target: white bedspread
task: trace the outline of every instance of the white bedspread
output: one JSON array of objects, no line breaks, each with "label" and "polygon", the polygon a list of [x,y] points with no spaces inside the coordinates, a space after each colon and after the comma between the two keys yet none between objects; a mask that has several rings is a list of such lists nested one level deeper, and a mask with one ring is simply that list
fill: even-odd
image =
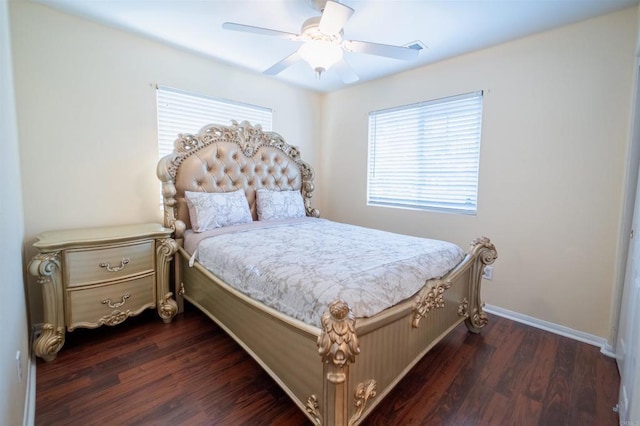
[{"label": "white bedspread", "polygon": [[320,319],[330,302],[339,298],[347,302],[357,317],[369,317],[410,297],[418,292],[428,279],[441,277],[463,259],[465,253],[458,246],[447,242],[408,236],[313,218],[303,218],[294,220],[271,222],[261,222],[219,229],[214,232],[215,236],[193,234],[188,237],[202,241],[185,241],[185,248],[192,250],[197,243],[196,259],[205,267],[228,284],[249,296],[281,312],[314,326],[320,326]]}]

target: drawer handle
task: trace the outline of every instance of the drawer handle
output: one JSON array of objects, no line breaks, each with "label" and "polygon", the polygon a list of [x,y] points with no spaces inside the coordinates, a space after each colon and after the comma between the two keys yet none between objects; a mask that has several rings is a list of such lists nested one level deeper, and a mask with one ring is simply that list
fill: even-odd
[{"label": "drawer handle", "polygon": [[122,258],[120,266],[112,267],[111,267],[109,263],[104,262],[99,264],[100,268],[104,268],[109,272],[117,272],[121,270],[129,263],[130,263],[130,259],[128,258]]},{"label": "drawer handle", "polygon": [[109,307],[113,309],[118,308],[125,304],[126,300],[130,298],[130,294],[129,293],[125,293],[122,297],[122,298],[121,302],[113,303],[112,304],[111,299],[105,299],[100,303],[108,305]]}]

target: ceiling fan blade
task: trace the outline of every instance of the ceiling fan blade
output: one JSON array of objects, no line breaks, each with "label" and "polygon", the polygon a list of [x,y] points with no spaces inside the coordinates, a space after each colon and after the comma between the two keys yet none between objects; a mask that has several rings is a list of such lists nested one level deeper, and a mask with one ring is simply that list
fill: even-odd
[{"label": "ceiling fan blade", "polygon": [[281,72],[301,59],[297,51],[280,61],[275,64],[263,72],[263,74],[268,75],[275,75]]},{"label": "ceiling fan blade", "polygon": [[359,78],[350,65],[343,59],[342,59],[332,66],[332,69],[336,69],[335,70],[345,84],[350,84],[355,82],[359,80]]},{"label": "ceiling fan blade", "polygon": [[263,35],[280,37],[281,38],[293,40],[298,40],[299,36],[296,34],[265,28],[241,24],[229,22],[226,22],[221,25],[223,29],[245,32]]},{"label": "ceiling fan blade", "polygon": [[338,2],[330,0],[326,2],[318,27],[319,31],[327,35],[333,35],[338,34],[346,23],[354,13],[354,9]]},{"label": "ceiling fan blade", "polygon": [[409,60],[418,56],[418,50],[402,46],[398,46],[351,40],[345,40],[342,45],[346,51],[357,53],[363,53],[380,56],[404,60]]}]

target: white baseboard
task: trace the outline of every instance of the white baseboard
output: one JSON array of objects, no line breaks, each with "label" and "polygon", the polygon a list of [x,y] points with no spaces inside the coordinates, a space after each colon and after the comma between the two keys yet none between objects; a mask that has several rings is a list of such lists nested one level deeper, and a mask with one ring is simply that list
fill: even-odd
[{"label": "white baseboard", "polygon": [[33,426],[35,421],[36,395],[36,361],[35,354],[32,354],[27,361],[27,377],[26,398],[23,419],[23,426]]},{"label": "white baseboard", "polygon": [[560,325],[539,319],[492,305],[487,304],[483,307],[486,312],[540,329],[598,347],[604,355],[615,358],[616,356],[614,348],[603,338],[576,330]]}]

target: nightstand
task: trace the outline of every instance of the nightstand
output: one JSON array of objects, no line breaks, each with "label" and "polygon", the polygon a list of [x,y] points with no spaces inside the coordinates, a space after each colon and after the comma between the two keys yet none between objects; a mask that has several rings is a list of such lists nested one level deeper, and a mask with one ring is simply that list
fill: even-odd
[{"label": "nightstand", "polygon": [[35,354],[47,361],[53,360],[64,343],[66,330],[70,332],[79,327],[96,328],[105,325],[115,325],[150,308],[156,308],[160,317],[167,323],[171,321],[177,312],[177,306],[169,287],[169,277],[170,263],[179,245],[171,238],[172,230],[157,224],[145,224],[52,231],[39,234],[34,245],[39,252],[29,264],[29,271],[43,288],[44,322],[40,335],[33,345]]}]

